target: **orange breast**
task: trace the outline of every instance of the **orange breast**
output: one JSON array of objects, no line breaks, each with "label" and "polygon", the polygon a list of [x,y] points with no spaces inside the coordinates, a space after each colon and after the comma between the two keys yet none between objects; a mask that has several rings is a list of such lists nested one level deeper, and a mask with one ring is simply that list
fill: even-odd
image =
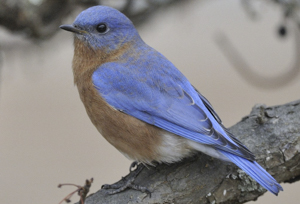
[{"label": "orange breast", "polygon": [[95,126],[98,130],[104,137],[106,140],[127,156],[132,159],[145,162],[155,160],[159,157],[158,156],[157,147],[159,147],[161,143],[161,139],[160,135],[161,131],[160,129],[154,126],[150,125],[131,116],[121,112],[115,109],[106,103],[102,97],[98,94],[96,89],[91,85],[91,79],[86,79],[90,81],[90,85],[86,87],[78,86],[78,90],[80,94],[81,99],[85,106],[88,115]]},{"label": "orange breast", "polygon": [[82,42],[75,38],[75,49],[73,61],[73,66],[74,80],[79,92],[81,99],[92,122],[105,139],[128,157],[132,159],[147,163],[158,158],[159,156],[158,148],[161,143],[161,132],[162,130],[156,127],[145,123],[133,117],[119,111],[110,106],[100,95],[94,87],[92,80],[92,74],[101,64],[116,60],[126,49],[130,49],[130,45],[126,45],[117,52],[110,53],[108,54],[100,50],[95,51],[88,47]]}]

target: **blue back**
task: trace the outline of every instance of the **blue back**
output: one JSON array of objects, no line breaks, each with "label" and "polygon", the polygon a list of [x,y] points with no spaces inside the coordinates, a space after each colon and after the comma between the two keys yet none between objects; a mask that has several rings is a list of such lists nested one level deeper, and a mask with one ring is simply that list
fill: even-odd
[{"label": "blue back", "polygon": [[[200,95],[181,72],[168,60],[162,55],[141,41],[134,49],[133,53],[125,53],[120,60],[103,64],[95,71],[92,77],[93,82],[100,95],[112,106],[117,109],[143,121],[156,126],[183,137],[205,144],[211,145],[215,147],[252,160],[254,159],[253,154],[243,146],[236,142],[228,135],[220,123],[220,120],[207,100]],[[121,59],[126,57],[126,61]]]}]

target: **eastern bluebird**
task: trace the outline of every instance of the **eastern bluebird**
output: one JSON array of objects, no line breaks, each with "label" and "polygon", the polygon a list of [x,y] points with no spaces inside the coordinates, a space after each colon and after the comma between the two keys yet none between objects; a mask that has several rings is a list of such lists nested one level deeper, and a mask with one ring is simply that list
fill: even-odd
[{"label": "eastern bluebird", "polygon": [[73,66],[74,80],[79,92],[81,99],[92,122],[104,138],[128,158],[146,164],[154,162],[163,163],[173,163],[191,155],[197,150],[213,157],[223,160],[233,162],[269,191],[277,195],[282,188],[279,183],[256,162],[253,153],[248,149],[225,128],[209,101],[195,89],[184,75],[167,59],[161,54],[146,44],[141,38],[131,21],[122,13],[112,8],[104,6],[94,6],[80,13],[72,25],[62,25],[60,28],[74,33],[74,51]]}]

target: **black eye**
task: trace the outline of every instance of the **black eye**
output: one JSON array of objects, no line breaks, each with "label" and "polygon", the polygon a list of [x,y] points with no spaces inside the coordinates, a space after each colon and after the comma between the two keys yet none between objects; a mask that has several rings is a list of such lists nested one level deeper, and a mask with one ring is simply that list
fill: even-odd
[{"label": "black eye", "polygon": [[97,25],[96,29],[99,33],[103,33],[107,32],[108,28],[106,24],[102,23],[101,23]]}]

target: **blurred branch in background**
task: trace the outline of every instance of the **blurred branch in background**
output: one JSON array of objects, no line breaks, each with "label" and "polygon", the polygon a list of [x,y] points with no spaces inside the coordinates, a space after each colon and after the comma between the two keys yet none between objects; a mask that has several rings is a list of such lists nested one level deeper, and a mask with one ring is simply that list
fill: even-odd
[{"label": "blurred branch in background", "polygon": [[[286,68],[287,71],[279,76],[273,77],[268,77],[262,76],[254,71],[253,70],[246,61],[245,59],[235,46],[233,45],[228,36],[224,33],[219,33],[216,38],[216,42],[225,56],[231,63],[236,70],[246,81],[255,86],[262,88],[275,89],[286,85],[296,78],[299,73],[300,69],[300,30],[300,18],[299,14],[300,0],[269,0],[269,1],[280,5],[282,9],[282,23],[279,24],[277,32],[279,37],[288,37],[288,29],[287,25],[290,20],[292,26],[288,27],[295,32],[295,58],[290,68]],[[245,10],[251,19],[256,20],[258,15],[259,15],[253,5],[254,0],[241,0],[242,5]]]},{"label": "blurred branch in background", "polygon": [[[112,1],[108,0],[34,0],[0,0],[0,24],[13,32],[19,32],[24,34],[28,37],[36,39],[44,39],[53,35],[57,30],[63,19],[74,10],[77,6],[85,8],[96,5],[107,5],[118,9],[126,15],[136,24],[142,23],[157,10],[157,8],[170,5],[176,2],[182,2],[178,0],[116,0]],[[300,18],[299,14],[300,0],[265,0],[263,1],[276,3],[282,7],[283,15],[283,19],[290,19],[294,21],[300,26]],[[255,18],[258,14],[253,5],[254,0],[241,0],[243,7],[250,17]],[[286,35],[286,28],[284,22],[279,28],[278,32],[282,35]]]},{"label": "blurred branch in background", "polygon": [[35,39],[45,39],[53,35],[57,30],[63,19],[71,13],[75,8],[79,6],[84,8],[96,5],[108,5],[117,8],[130,18],[136,25],[143,22],[160,7],[169,5],[175,2],[180,2],[177,0],[117,0],[113,1],[103,0],[40,0],[0,0],[0,24],[13,32],[21,33],[30,38]]},{"label": "blurred branch in background", "polygon": [[253,70],[248,64],[245,59],[235,46],[233,45],[228,36],[224,33],[219,33],[216,38],[216,42],[225,56],[231,63],[235,69],[246,81],[255,86],[262,88],[275,89],[286,85],[296,78],[300,71],[300,57],[300,36],[299,29],[294,29],[295,33],[295,50],[296,56],[290,68],[285,68],[286,72],[278,76],[273,76],[275,77],[269,76],[270,77],[263,76]]},{"label": "blurred branch in background", "polygon": [[265,1],[257,0],[240,0],[241,4],[245,11],[252,20],[257,19],[259,13],[255,8],[254,3],[263,2],[276,4],[281,7],[282,11],[282,16],[283,20],[281,24],[279,25],[278,30],[278,34],[283,37],[286,36],[287,32],[287,21],[290,20],[297,24],[299,29],[300,27],[300,19],[299,12],[300,4],[300,0],[263,0]]},{"label": "blurred branch in background", "polygon": [[70,13],[71,9],[69,4],[71,4],[66,0],[31,0],[0,0],[0,24],[8,29],[13,32],[23,33],[25,36],[37,39],[42,39],[51,36],[58,30],[57,27],[65,16]]}]

